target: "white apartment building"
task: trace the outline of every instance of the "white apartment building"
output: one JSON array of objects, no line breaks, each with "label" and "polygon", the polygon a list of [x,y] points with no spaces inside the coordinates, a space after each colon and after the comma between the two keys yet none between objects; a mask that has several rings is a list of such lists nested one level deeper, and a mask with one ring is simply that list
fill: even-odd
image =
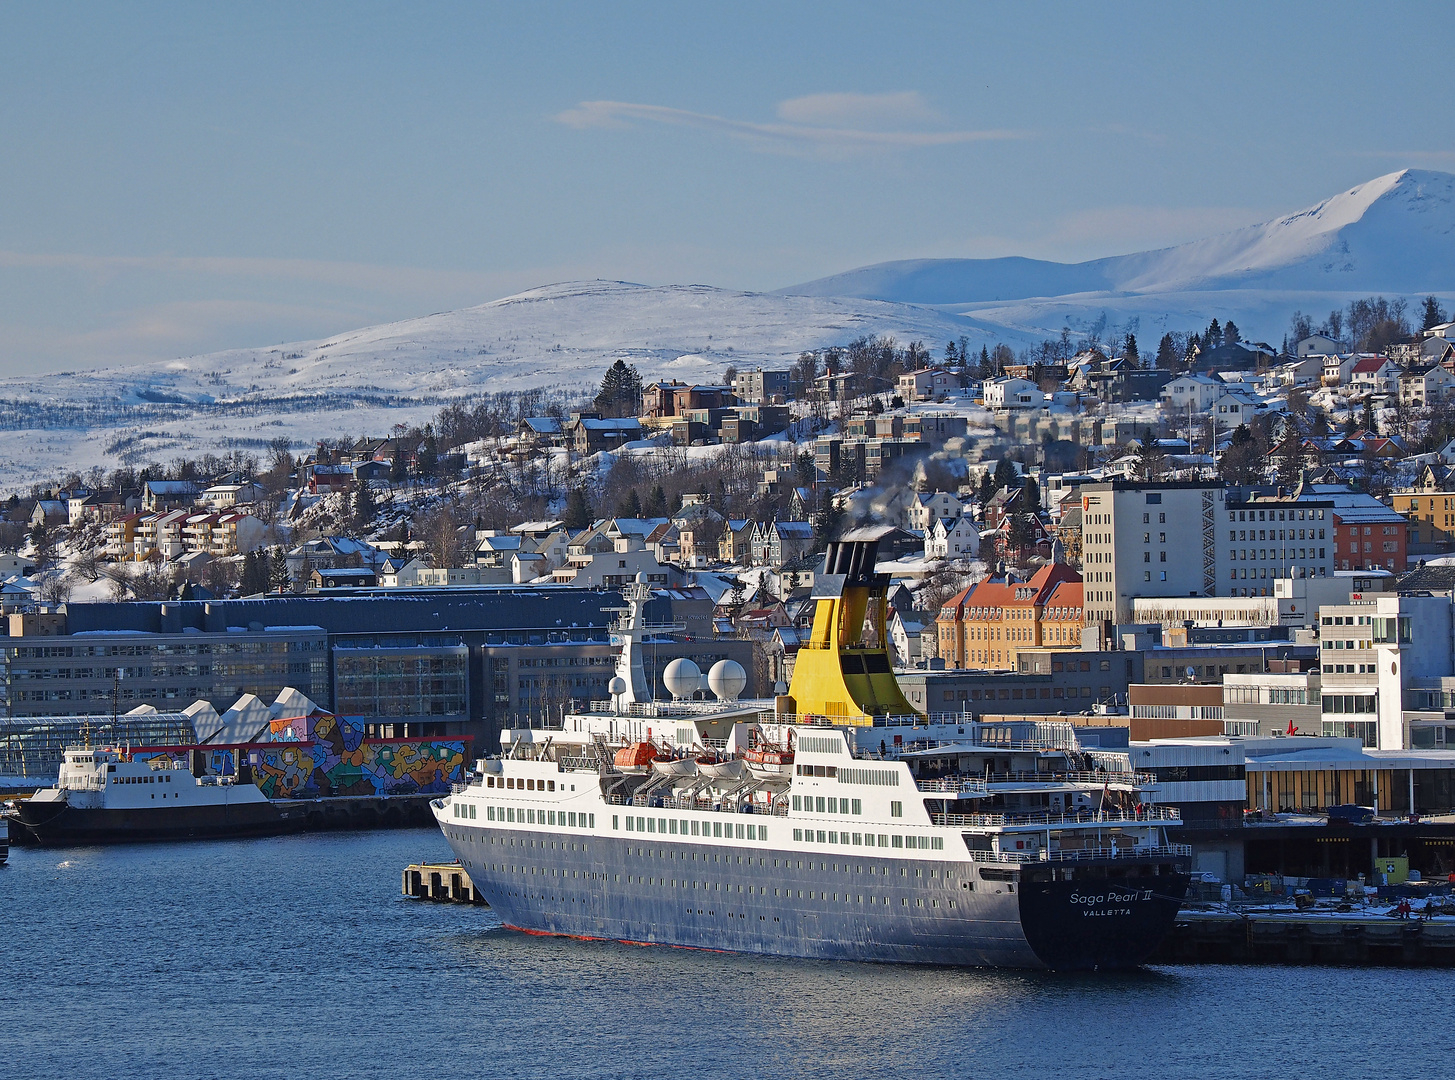
[{"label": "white apartment building", "polygon": [[1138,597],[1193,597],[1218,595],[1221,536],[1226,536],[1224,489],[1220,484],[1195,481],[1143,483],[1129,479],[1084,485],[1080,491],[1083,515],[1082,533],[1086,623],[1123,624],[1133,622],[1133,600]]},{"label": "white apartment building", "polygon": [[1327,605],[1319,609],[1322,735],[1359,738],[1367,748],[1402,749],[1410,747],[1405,699],[1408,691],[1413,713],[1425,702],[1418,701],[1420,687],[1441,687],[1443,679],[1455,674],[1455,639],[1452,635],[1452,599],[1442,596],[1403,596],[1385,593],[1351,598],[1347,604]]}]

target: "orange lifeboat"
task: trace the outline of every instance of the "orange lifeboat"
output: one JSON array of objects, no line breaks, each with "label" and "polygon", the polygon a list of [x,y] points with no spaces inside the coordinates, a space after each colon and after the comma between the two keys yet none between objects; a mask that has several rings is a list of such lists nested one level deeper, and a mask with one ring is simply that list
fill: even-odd
[{"label": "orange lifeboat", "polygon": [[659,755],[657,748],[649,742],[637,742],[624,747],[616,752],[614,756],[614,765],[618,768],[641,769],[658,759]]}]

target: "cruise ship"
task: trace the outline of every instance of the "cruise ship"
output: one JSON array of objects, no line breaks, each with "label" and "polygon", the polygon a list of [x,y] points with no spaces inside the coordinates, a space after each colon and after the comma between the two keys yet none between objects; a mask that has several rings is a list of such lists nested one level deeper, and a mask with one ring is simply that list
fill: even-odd
[{"label": "cruise ship", "polygon": [[[1154,777],[1133,770],[1127,754],[1083,748],[1067,720],[996,723],[917,713],[898,689],[886,647],[887,577],[875,571],[880,530],[860,529],[829,545],[823,573],[816,576],[813,633],[798,655],[790,691],[769,701],[738,701],[746,674],[731,660],[717,663],[705,679],[689,660],[673,660],[662,678],[674,701],[653,701],[642,658],[643,643],[681,628],[644,621],[651,590],[643,581],[627,587],[612,638],[620,647],[610,701],[564,717],[557,730],[508,729],[498,757],[477,761],[476,778],[431,803],[442,830],[479,891],[509,927],[526,932],[796,957],[1071,970],[1123,969],[1144,963],[1170,928],[1188,886],[1189,848],[1174,842],[1178,813],[1156,804]],[[716,701],[696,700],[704,680]]]}]

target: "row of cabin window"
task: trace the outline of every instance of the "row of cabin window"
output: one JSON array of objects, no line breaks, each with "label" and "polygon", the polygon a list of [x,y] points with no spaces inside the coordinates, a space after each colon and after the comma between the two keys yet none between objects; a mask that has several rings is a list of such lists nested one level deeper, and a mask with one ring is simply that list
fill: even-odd
[{"label": "row of cabin window", "polygon": [[487,808],[487,820],[575,828],[594,828],[594,814],[529,808],[501,807],[490,805]]},{"label": "row of cabin window", "polygon": [[171,776],[164,774],[159,776],[131,777],[124,777],[112,776],[109,781],[113,784],[126,784],[171,782]]},{"label": "row of cabin window", "polygon": [[[862,800],[845,798],[805,796],[793,795],[792,800],[792,810],[812,813],[847,814],[862,815]],[[901,816],[902,803],[891,802],[892,816]]]},{"label": "row of cabin window", "polygon": [[487,774],[486,781],[486,787],[500,787],[508,789],[517,789],[547,791],[556,791],[556,784],[555,780],[539,780],[531,778],[499,777]]},{"label": "row of cabin window", "polygon": [[929,837],[912,834],[876,834],[869,833],[863,834],[825,830],[793,829],[793,838],[795,842],[839,844],[859,846],[884,847],[935,850],[943,850],[944,842],[942,837]]},{"label": "row of cabin window", "polygon": [[[703,822],[696,820],[657,818],[627,815],[625,819],[625,831],[630,832],[697,836],[726,839],[768,840],[768,826],[721,821]],[[618,830],[618,816],[612,815],[612,830]]]}]

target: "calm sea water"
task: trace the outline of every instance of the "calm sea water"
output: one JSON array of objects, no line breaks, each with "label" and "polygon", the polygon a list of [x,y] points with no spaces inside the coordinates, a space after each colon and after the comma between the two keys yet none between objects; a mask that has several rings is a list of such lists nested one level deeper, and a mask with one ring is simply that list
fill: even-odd
[{"label": "calm sea water", "polygon": [[295,1078],[306,1077],[823,1077],[1108,1077],[1189,1078],[1449,1075],[1455,1039],[1446,1014],[1455,998],[1455,973],[1297,968],[1185,967],[1106,978],[763,959],[533,937],[503,930],[489,910],[409,901],[399,895],[400,872],[407,862],[450,857],[436,831],[420,830],[224,842],[52,850],[16,849],[0,874],[0,1074],[9,1076]]}]

